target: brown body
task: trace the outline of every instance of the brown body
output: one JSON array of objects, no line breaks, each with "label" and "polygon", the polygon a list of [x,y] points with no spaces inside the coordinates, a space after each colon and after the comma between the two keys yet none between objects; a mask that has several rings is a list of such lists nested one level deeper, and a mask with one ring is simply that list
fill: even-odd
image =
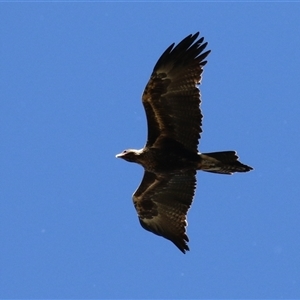
[{"label": "brown body", "polygon": [[197,86],[200,82],[203,68],[206,63],[205,59],[210,51],[202,53],[208,43],[203,43],[203,38],[197,39],[198,33],[187,37],[174,48],[174,44],[169,47],[162,55],[156,64],[150,79],[146,87],[142,98],[147,118],[148,130],[148,138],[145,147],[140,150],[126,150],[117,156],[130,162],[134,162],[143,166],[145,171],[144,176],[140,185],[133,195],[133,201],[141,224],[145,229],[171,240],[184,254],[189,248],[187,244],[188,240],[186,233],[186,216],[193,199],[196,186],[196,171],[200,170],[222,174],[231,174],[235,172],[246,172],[251,170],[252,168],[239,162],[235,151],[228,151],[199,154],[198,147],[202,122],[202,114],[200,108],[200,92]]}]

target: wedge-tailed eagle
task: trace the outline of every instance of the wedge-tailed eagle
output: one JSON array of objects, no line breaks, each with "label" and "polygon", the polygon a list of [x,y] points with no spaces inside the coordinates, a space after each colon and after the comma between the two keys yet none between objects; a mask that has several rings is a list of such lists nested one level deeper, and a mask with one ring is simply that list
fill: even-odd
[{"label": "wedge-tailed eagle", "polygon": [[141,226],[146,230],[170,240],[184,253],[189,249],[187,244],[189,240],[186,232],[187,220],[187,213],[192,203],[196,186],[196,171],[201,170],[221,174],[231,174],[235,172],[249,172],[252,168],[238,161],[238,157],[235,151],[227,151],[208,153],[198,153],[198,146],[202,123],[202,114],[200,108],[200,92],[198,88],[209,51],[204,52],[208,42],[203,43],[204,37],[198,38],[199,32],[183,39],[179,44],[174,47],[174,43],[168,47],[158,60],[142,95],[142,100],[146,114],[148,129],[148,137],[145,147],[140,150],[127,149],[116,156],[130,162],[136,162],[144,167],[144,175],[141,183],[133,195],[133,201]]}]

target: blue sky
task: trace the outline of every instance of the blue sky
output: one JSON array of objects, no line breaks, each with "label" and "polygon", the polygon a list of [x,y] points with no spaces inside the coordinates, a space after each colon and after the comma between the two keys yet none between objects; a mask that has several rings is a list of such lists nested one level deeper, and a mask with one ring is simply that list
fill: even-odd
[{"label": "blue sky", "polygon": [[[0,3],[0,96],[1,100],[0,119],[1,148],[0,153],[0,298],[300,298],[300,207],[299,160],[300,108],[299,93],[300,5],[296,3],[150,3]],[[197,192],[188,217],[189,251],[185,256],[170,242],[143,230],[139,223],[130,197],[140,182],[143,172],[142,167],[116,159],[114,155],[127,148],[142,148],[146,140],[146,121],[140,98],[155,63],[166,47],[197,31],[201,32],[212,51],[208,58],[201,87],[204,120],[200,151],[237,150],[241,161],[256,168],[251,173],[226,176],[199,172]]]}]

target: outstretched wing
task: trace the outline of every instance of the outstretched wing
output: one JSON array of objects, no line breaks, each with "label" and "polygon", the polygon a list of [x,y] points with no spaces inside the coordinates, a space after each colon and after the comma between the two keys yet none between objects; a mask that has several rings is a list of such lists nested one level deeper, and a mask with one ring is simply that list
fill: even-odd
[{"label": "outstretched wing", "polygon": [[200,92],[197,86],[200,83],[203,67],[206,63],[205,59],[210,51],[203,52],[208,43],[203,43],[204,37],[197,39],[199,33],[188,36],[184,39],[174,48],[174,44],[167,48],[155,65],[153,72],[143,94],[142,99],[147,118],[148,128],[148,138],[146,147],[150,147],[161,138],[167,137],[176,140],[185,146],[190,151],[196,152],[200,135],[202,131],[201,127],[202,115],[200,109]]},{"label": "outstretched wing", "polygon": [[133,196],[134,205],[137,211],[140,222],[143,228],[158,235],[170,240],[184,253],[189,250],[187,243],[189,241],[186,232],[187,223],[186,218],[187,212],[192,202],[194,194],[196,182],[196,171],[191,171],[169,174],[156,174],[145,171],[144,176],[140,185]]}]

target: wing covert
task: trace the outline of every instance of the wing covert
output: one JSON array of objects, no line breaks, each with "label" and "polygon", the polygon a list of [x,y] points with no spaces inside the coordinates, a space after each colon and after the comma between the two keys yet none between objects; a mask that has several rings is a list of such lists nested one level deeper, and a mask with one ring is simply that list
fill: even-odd
[{"label": "wing covert", "polygon": [[153,146],[159,137],[166,137],[171,138],[181,143],[190,151],[197,152],[198,141],[202,130],[201,128],[202,116],[200,109],[200,92],[197,86],[200,82],[203,71],[203,67],[206,63],[205,59],[210,51],[203,52],[208,43],[203,43],[203,37],[195,41],[200,33],[193,35],[189,35],[174,48],[174,43],[164,52],[155,65],[153,72],[143,94],[142,99],[147,118],[148,128],[148,138],[146,146]]},{"label": "wing covert", "polygon": [[146,171],[139,187],[133,195],[133,199],[134,205],[137,211],[140,222],[143,228],[172,241],[184,254],[190,248],[187,246],[188,238],[186,232],[187,223],[186,218],[187,212],[192,202],[196,183],[195,171],[192,170],[187,172],[182,172],[170,174],[159,174],[151,173]]}]

